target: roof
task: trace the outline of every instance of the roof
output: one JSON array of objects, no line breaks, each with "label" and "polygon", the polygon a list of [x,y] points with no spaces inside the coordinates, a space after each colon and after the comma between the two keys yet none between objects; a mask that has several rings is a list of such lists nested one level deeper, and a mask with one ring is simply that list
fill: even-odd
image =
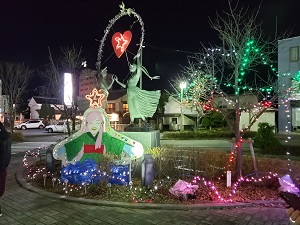
[{"label": "roof", "polygon": [[34,99],[37,104],[47,104],[62,105],[63,103],[57,98],[49,97],[37,96],[33,96],[29,101],[32,99]]},{"label": "roof", "polygon": [[116,100],[126,95],[127,93],[127,89],[121,89],[117,90],[110,90],[109,92],[109,96],[108,94],[107,100]]}]

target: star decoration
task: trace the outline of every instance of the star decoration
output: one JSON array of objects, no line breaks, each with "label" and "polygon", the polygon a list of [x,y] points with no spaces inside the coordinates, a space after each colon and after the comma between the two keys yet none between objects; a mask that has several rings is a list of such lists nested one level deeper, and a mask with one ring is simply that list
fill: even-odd
[{"label": "star decoration", "polygon": [[121,52],[124,52],[125,51],[125,47],[129,41],[125,39],[123,35],[121,34],[120,33],[120,37],[116,37],[115,40],[115,41],[119,42],[118,43],[116,47],[116,49],[119,49],[120,47]]},{"label": "star decoration", "polygon": [[107,91],[106,91],[102,89],[98,90],[95,88],[93,89],[91,94],[85,96],[89,101],[90,99],[90,107],[102,107],[102,103],[105,99],[106,101],[107,95]]}]

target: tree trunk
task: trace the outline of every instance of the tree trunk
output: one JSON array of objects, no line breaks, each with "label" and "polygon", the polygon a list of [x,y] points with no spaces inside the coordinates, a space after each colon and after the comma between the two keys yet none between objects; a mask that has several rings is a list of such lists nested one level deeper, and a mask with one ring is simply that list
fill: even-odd
[{"label": "tree trunk", "polygon": [[238,68],[240,67],[236,67],[235,74],[235,117],[235,128],[236,148],[237,155],[236,164],[236,173],[234,177],[236,181],[238,179],[242,176],[242,167],[243,163],[242,158],[242,146],[240,130],[240,107],[239,96],[240,98],[239,89],[239,82],[238,80],[239,76],[239,72]]},{"label": "tree trunk", "polygon": [[15,120],[14,122],[15,117],[15,113],[13,109],[13,105],[11,102],[9,105],[9,111],[10,125],[10,130],[12,134],[14,130],[14,126]]},{"label": "tree trunk", "polygon": [[239,101],[239,97],[238,95],[236,100],[235,115],[235,129],[236,147],[237,156],[236,163],[236,180],[240,178],[242,175],[242,167],[243,163],[242,156],[242,144],[240,131],[239,127],[240,123],[240,112],[239,108],[240,104]]}]

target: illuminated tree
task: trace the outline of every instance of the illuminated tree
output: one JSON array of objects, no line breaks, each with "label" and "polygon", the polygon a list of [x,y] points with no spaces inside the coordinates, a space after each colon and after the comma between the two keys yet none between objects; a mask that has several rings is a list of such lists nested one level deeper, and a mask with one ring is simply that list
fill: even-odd
[{"label": "illuminated tree", "polygon": [[[222,15],[218,14],[214,22],[210,21],[212,28],[217,32],[220,39],[221,47],[214,48],[210,46],[209,48],[202,46],[202,49],[196,54],[188,58],[188,65],[185,69],[182,77],[178,77],[177,80],[190,80],[188,87],[184,91],[184,97],[188,102],[198,106],[202,111],[202,115],[207,111],[213,110],[222,113],[224,117],[235,133],[237,158],[236,169],[236,178],[242,177],[242,138],[244,133],[248,131],[261,115],[274,103],[277,98],[277,73],[272,59],[276,53],[277,45],[277,40],[269,40],[263,34],[260,25],[256,23],[257,13],[250,14],[247,10],[243,9],[229,1],[229,10]],[[249,125],[240,131],[240,114],[245,111],[249,112]],[[241,95],[255,96],[254,102],[249,99],[241,98]],[[233,123],[230,123],[230,116],[234,112]],[[173,81],[173,87],[178,85]],[[232,109],[227,108],[231,103]]]},{"label": "illuminated tree", "polygon": [[9,113],[10,119],[10,128],[12,133],[14,130],[14,123],[15,113],[13,105],[16,104],[16,106],[20,103],[21,99],[25,93],[26,91],[27,86],[29,82],[32,77],[34,71],[24,64],[10,63],[5,62],[7,63],[0,63],[0,78],[2,82],[2,88],[3,94],[8,96]]},{"label": "illuminated tree", "polygon": [[[270,94],[273,89],[271,79],[272,71],[275,79],[276,77],[276,72],[271,59],[276,50],[277,40],[268,40],[268,38],[263,35],[260,24],[256,23],[257,17],[259,10],[249,15],[249,11],[239,7],[238,4],[233,4],[232,1],[228,1],[229,5],[229,10],[221,15],[218,13],[215,21],[210,21],[212,28],[217,32],[223,46],[224,59],[226,66],[226,71],[220,79],[220,82],[228,87],[232,87],[234,91],[234,95],[233,99],[235,106],[235,130],[237,158],[236,174],[237,178],[242,176],[242,138],[243,134],[270,105],[272,100]],[[257,95],[263,93],[263,91],[267,91],[267,95],[258,106],[260,110],[253,116],[253,120],[244,130],[240,130],[240,114],[243,109],[240,100],[240,95],[246,91]],[[262,65],[269,66],[271,70],[266,70]],[[257,85],[262,85],[267,88],[260,87]],[[267,80],[263,78],[267,76]]]},{"label": "illuminated tree", "polygon": [[[210,111],[206,107],[212,96],[214,92],[215,86],[215,80],[213,74],[208,73],[200,69],[197,60],[197,55],[195,56],[190,56],[188,59],[188,65],[183,68],[182,73],[169,81],[170,85],[172,88],[172,93],[169,95],[175,96],[181,104],[185,107],[190,108],[198,112],[198,122],[204,114]],[[180,83],[182,82],[186,82],[187,86],[181,94]]]}]

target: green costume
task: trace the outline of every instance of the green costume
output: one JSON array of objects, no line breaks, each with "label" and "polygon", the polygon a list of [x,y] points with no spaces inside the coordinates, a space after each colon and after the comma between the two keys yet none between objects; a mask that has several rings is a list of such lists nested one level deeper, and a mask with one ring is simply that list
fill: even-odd
[{"label": "green costume", "polygon": [[[126,144],[122,141],[118,139],[113,137],[109,134],[107,132],[103,132],[102,135],[102,151],[99,147],[98,152],[98,154],[95,149],[95,152],[87,151],[89,152],[88,153],[84,153],[81,159],[80,158],[80,162],[82,162],[86,159],[92,159],[96,162],[99,162],[102,157],[101,151],[103,152],[105,146],[106,153],[110,154],[119,155],[121,154]],[[86,146],[91,147],[92,145],[94,146],[99,133],[94,137],[90,132],[86,132],[81,135],[73,140],[65,144],[64,146],[66,150],[66,156],[68,161],[72,161],[78,154],[81,150],[83,146],[86,149]],[[85,150],[83,151],[87,152],[86,150]]]}]

